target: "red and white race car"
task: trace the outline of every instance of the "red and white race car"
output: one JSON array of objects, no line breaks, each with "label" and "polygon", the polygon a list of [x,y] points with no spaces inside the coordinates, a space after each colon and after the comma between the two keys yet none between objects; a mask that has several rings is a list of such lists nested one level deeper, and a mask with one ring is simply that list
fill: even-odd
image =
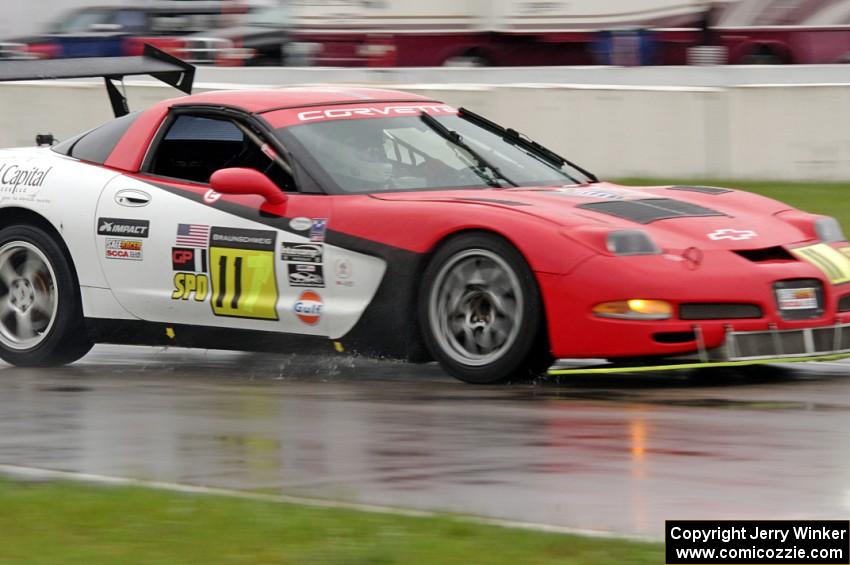
[{"label": "red and white race car", "polygon": [[[702,186],[627,188],[605,183],[520,134],[463,109],[404,92],[358,88],[293,88],[267,91],[205,93],[159,103],[51,147],[5,150],[0,156],[0,357],[18,366],[72,363],[97,342],[280,351],[342,351],[423,361],[435,358],[451,374],[468,382],[492,382],[542,373],[558,358],[698,358],[710,362],[804,358],[850,352],[850,248],[838,222],[754,194]],[[148,65],[149,56],[127,72],[155,72],[163,79],[167,60]],[[118,115],[123,103],[115,88],[109,90]],[[187,78],[178,67],[174,85]]]}]

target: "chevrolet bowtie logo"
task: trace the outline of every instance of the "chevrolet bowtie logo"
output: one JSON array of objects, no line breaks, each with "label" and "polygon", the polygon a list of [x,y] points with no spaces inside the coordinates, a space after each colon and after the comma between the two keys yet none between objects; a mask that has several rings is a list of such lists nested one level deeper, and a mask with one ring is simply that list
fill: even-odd
[{"label": "chevrolet bowtie logo", "polygon": [[749,230],[721,229],[714,232],[707,234],[708,238],[715,241],[722,240],[731,240],[738,241],[745,240],[757,237],[758,235],[755,231]]}]

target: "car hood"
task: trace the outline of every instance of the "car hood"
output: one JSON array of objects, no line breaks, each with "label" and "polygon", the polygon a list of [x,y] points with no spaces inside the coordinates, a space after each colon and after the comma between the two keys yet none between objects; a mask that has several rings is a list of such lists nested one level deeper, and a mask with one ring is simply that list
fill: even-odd
[{"label": "car hood", "polygon": [[374,194],[374,198],[389,201],[423,201],[498,207],[533,216],[562,228],[566,235],[598,232],[603,233],[618,229],[643,229],[651,233],[657,243],[665,249],[685,249],[695,246],[704,249],[724,249],[747,250],[792,245],[812,240],[811,222],[786,204],[756,194],[720,188],[696,186],[623,187],[606,182],[575,186],[504,189],[462,190]]}]

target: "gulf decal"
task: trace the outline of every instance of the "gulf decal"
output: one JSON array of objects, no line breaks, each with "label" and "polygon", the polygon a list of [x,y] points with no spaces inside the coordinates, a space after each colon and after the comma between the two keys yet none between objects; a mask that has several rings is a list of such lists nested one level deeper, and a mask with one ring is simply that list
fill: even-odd
[{"label": "gulf decal", "polygon": [[293,311],[300,321],[308,325],[315,325],[320,321],[322,313],[323,303],[321,296],[317,293],[313,291],[303,291],[293,306]]},{"label": "gulf decal", "polygon": [[830,246],[824,243],[791,250],[792,253],[799,258],[813,265],[823,272],[830,282],[835,285],[850,282],[850,257]]}]

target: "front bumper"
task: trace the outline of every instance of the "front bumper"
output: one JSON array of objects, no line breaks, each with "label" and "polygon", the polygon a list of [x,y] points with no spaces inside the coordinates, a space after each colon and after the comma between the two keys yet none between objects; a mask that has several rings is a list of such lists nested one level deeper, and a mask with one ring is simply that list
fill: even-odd
[{"label": "front bumper", "polygon": [[834,326],[788,330],[770,329],[766,331],[742,332],[728,332],[724,345],[716,350],[704,353],[712,360],[735,361],[766,360],[799,357],[812,357],[850,354],[850,324],[839,324]]},{"label": "front bumper", "polygon": [[[834,284],[815,266],[803,260],[755,264],[729,251],[706,252],[703,263],[694,269],[667,256],[622,257],[595,256],[564,275],[536,273],[545,306],[552,356],[564,359],[600,358],[609,359],[664,358],[718,360],[735,360],[831,354],[848,350],[850,311],[843,311],[850,296],[850,283]],[[670,319],[658,321],[637,321],[600,318],[591,312],[596,304],[632,298],[666,300],[675,306],[677,315]],[[778,282],[819,280],[823,289],[820,314],[802,319],[794,319],[779,311],[776,290]],[[678,314],[682,305],[695,304],[742,304],[758,306],[762,316],[744,319],[686,319]]]}]

